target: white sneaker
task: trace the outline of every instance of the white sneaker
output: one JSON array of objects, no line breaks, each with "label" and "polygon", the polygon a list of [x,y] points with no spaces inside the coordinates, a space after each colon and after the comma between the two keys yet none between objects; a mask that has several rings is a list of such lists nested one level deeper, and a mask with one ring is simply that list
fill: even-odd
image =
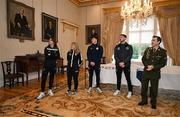
[{"label": "white sneaker", "polygon": [[157,109],[151,109],[151,116],[157,116],[159,113]]},{"label": "white sneaker", "polygon": [[39,100],[43,98],[44,96],[45,98],[45,93],[43,92],[41,92],[37,98]]},{"label": "white sneaker", "polygon": [[98,86],[96,89],[97,92],[102,93],[103,92]]},{"label": "white sneaker", "polygon": [[48,95],[50,96],[54,96],[54,94],[50,88],[48,91]]},{"label": "white sneaker", "polygon": [[92,89],[92,87],[89,87],[88,91],[86,92],[91,93]]},{"label": "white sneaker", "polygon": [[67,96],[70,96],[71,94],[71,90],[67,90],[66,93]]},{"label": "white sneaker", "polygon": [[127,97],[127,98],[131,98],[132,94],[133,93],[129,91]]},{"label": "white sneaker", "polygon": [[77,91],[75,90],[73,91],[72,91],[71,95],[77,96],[75,95],[77,95]]},{"label": "white sneaker", "polygon": [[113,94],[115,96],[120,95],[120,90],[116,90]]}]

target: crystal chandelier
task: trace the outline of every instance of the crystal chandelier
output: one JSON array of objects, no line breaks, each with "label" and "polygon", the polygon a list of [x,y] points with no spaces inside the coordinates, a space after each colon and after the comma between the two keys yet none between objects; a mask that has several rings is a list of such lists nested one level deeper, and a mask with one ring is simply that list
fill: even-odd
[{"label": "crystal chandelier", "polygon": [[141,23],[146,24],[147,17],[151,16],[153,12],[152,2],[149,1],[151,0],[131,0],[127,2],[128,1],[126,1],[124,6],[122,6],[121,13],[122,17],[127,20],[135,20],[138,21],[136,22],[141,21]]}]

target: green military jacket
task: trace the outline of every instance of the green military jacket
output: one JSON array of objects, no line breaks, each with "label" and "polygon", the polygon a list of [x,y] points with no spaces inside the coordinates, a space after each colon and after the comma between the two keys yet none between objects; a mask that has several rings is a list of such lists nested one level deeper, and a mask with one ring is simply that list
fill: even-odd
[{"label": "green military jacket", "polygon": [[[160,73],[160,69],[166,65],[167,61],[167,57],[166,50],[160,47],[155,51],[154,51],[152,47],[148,47],[145,51],[143,57],[142,56],[142,61],[144,65],[144,77],[152,77],[159,78],[161,77]],[[153,65],[154,68],[150,71],[148,71],[146,70],[148,65]]]}]

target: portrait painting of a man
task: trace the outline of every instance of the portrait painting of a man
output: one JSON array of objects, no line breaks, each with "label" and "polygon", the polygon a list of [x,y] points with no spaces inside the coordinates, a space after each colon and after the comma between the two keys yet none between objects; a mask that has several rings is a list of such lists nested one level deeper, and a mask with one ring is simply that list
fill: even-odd
[{"label": "portrait painting of a man", "polygon": [[51,38],[54,39],[58,40],[58,33],[57,35],[58,27],[58,18],[55,17],[47,14],[46,13],[42,13],[42,41],[46,42],[47,41]]},{"label": "portrait painting of a man", "polygon": [[34,8],[28,6],[22,3],[10,0],[8,0],[8,15],[7,13],[8,21],[8,37],[13,38],[19,39],[34,40],[34,23],[35,25],[34,20]]},{"label": "portrait painting of a man", "polygon": [[98,39],[98,43],[100,43],[101,39],[100,40],[101,33],[101,29],[100,25],[87,25],[86,28],[86,44],[90,44],[91,43],[91,39],[94,37]]}]

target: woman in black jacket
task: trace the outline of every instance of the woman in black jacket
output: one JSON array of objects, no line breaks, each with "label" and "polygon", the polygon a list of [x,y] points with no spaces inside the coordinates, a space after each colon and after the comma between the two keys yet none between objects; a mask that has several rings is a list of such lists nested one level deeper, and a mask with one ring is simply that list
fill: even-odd
[{"label": "woman in black jacket", "polygon": [[[79,68],[82,64],[82,56],[80,52],[79,48],[76,42],[72,42],[71,47],[72,48],[68,51],[67,56],[67,73],[68,89],[66,93],[68,95],[73,94],[71,95],[75,95],[77,94],[78,84],[78,80]],[[74,89],[71,94],[72,77],[74,80]]]},{"label": "woman in black jacket", "polygon": [[56,63],[57,59],[60,59],[60,55],[59,50],[56,44],[56,40],[55,40],[51,38],[49,39],[49,43],[47,47],[45,47],[44,52],[45,58],[44,65],[42,73],[41,91],[40,95],[36,98],[38,99],[42,99],[45,95],[45,87],[48,74],[49,73],[50,73],[49,78],[49,87],[48,94],[49,96],[53,96],[54,95],[52,91],[53,82],[55,73],[56,73]]}]

